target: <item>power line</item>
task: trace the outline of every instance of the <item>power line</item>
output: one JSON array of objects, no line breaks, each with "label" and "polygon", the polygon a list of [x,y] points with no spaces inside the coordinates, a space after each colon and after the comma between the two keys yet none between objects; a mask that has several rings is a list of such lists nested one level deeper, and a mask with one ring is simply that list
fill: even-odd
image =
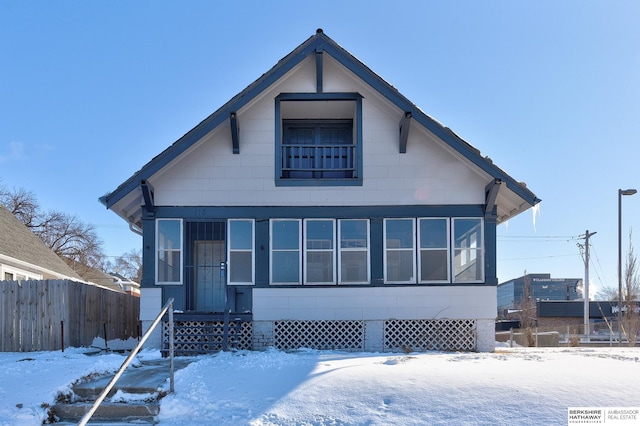
[{"label": "power line", "polygon": [[576,256],[575,252],[574,254],[570,254],[554,255],[535,257],[515,258],[507,259],[498,257],[498,261],[502,262],[505,261],[511,261],[528,260],[541,259],[545,259],[561,257],[574,257]]}]

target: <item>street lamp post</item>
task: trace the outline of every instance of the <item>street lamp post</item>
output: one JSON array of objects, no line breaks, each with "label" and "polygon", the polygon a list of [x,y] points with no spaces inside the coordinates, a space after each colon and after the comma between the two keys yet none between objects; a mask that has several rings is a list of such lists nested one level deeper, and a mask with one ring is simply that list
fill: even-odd
[{"label": "street lamp post", "polygon": [[621,346],[622,332],[622,210],[622,196],[630,196],[636,194],[637,190],[635,189],[628,189],[624,190],[620,189],[618,191],[618,346]]}]

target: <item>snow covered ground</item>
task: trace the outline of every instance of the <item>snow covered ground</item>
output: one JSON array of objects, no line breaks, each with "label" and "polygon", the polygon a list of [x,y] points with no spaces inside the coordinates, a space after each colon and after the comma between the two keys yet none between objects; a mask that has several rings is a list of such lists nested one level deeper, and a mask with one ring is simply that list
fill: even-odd
[{"label": "snow covered ground", "polygon": [[[640,348],[608,348],[497,348],[495,353],[444,353],[438,352],[405,354],[351,353],[305,350],[289,354],[277,351],[224,353],[199,357],[187,367],[176,372],[175,393],[162,399],[159,425],[516,425],[567,425],[569,407],[640,407]],[[118,354],[86,355],[82,349],[68,349],[64,352],[0,353],[0,425],[39,425],[46,416],[46,404],[52,404],[58,391],[69,389],[73,381],[84,375],[116,370],[126,357]],[[143,351],[139,358],[156,358],[161,355],[155,351]],[[640,417],[635,421],[621,421],[607,424],[640,424]]]}]

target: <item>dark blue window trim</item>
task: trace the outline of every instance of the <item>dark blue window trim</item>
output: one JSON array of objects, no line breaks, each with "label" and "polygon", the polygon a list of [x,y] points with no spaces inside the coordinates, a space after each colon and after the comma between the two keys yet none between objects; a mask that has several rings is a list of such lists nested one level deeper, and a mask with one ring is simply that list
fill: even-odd
[{"label": "dark blue window trim", "polygon": [[[363,171],[362,146],[362,96],[357,93],[282,93],[275,98],[275,186],[362,186]],[[355,101],[356,110],[353,124],[355,131],[355,152],[354,177],[346,179],[342,178],[329,179],[325,178],[315,179],[306,179],[284,178],[282,174],[282,140],[283,132],[282,128],[283,118],[281,112],[281,101],[343,101],[345,100]],[[314,117],[308,117],[309,120],[314,119]]]}]

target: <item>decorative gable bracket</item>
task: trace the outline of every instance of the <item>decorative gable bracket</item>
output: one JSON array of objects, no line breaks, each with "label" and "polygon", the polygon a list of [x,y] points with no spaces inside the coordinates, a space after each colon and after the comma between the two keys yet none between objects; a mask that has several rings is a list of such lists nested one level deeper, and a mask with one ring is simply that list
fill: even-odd
[{"label": "decorative gable bracket", "polygon": [[315,51],[316,67],[316,93],[323,93],[323,53],[324,49],[322,46],[318,46]]},{"label": "decorative gable bracket", "polygon": [[155,211],[154,200],[154,190],[150,183],[145,180],[140,180],[140,186],[142,193],[144,202],[143,211],[146,216],[153,216]]},{"label": "decorative gable bracket", "polygon": [[240,154],[239,145],[239,125],[236,112],[230,112],[230,118],[231,134],[233,154]]},{"label": "decorative gable bracket", "polygon": [[495,179],[485,187],[485,215],[493,214],[496,204],[497,197],[501,187],[506,183],[500,179]]},{"label": "decorative gable bracket", "polygon": [[412,115],[411,112],[405,112],[399,123],[399,153],[406,153],[409,132],[411,119]]}]

